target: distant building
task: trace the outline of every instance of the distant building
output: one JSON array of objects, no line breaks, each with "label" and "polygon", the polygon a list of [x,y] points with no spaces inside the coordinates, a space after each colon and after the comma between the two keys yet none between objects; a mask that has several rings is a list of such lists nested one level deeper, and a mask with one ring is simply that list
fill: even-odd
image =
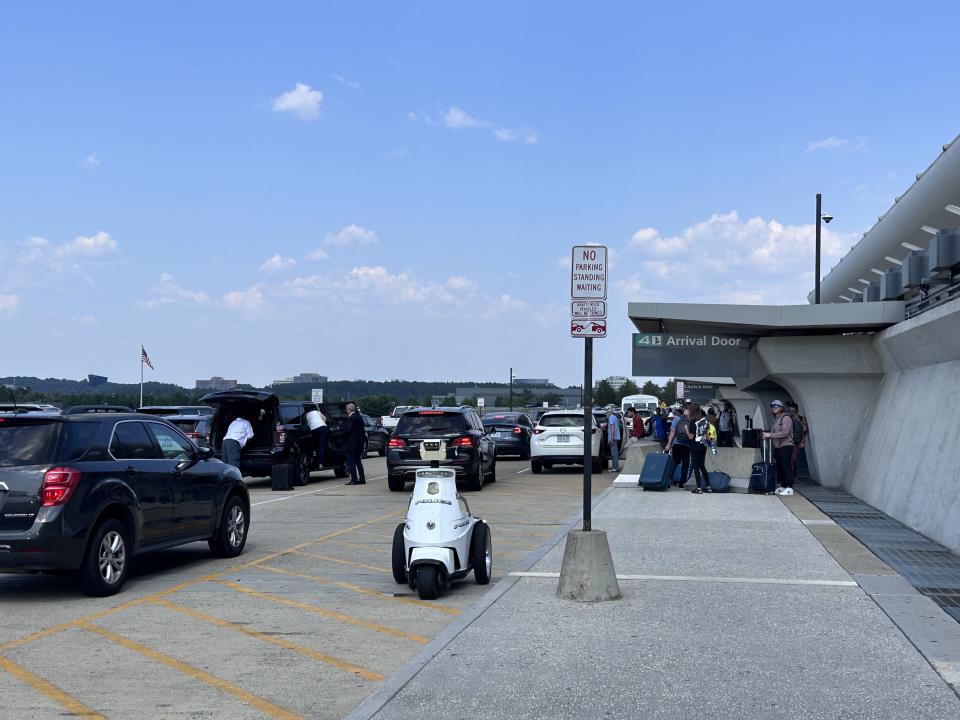
[{"label": "distant building", "polygon": [[328,377],[315,373],[302,373],[297,375],[274,381],[273,385],[294,384],[323,384],[328,382]]},{"label": "distant building", "polygon": [[195,389],[201,390],[220,391],[231,390],[236,389],[238,382],[237,380],[224,379],[223,377],[215,376],[207,380],[196,380]]},{"label": "distant building", "polygon": [[[513,390],[514,405],[515,409],[521,406],[520,393],[526,391],[530,391],[534,398],[537,405],[541,404],[538,398],[548,395],[559,396],[561,405],[569,407],[576,407],[581,401],[581,392],[579,388],[561,389],[556,388],[524,386],[520,391],[515,384]],[[484,398],[486,408],[496,407],[496,398],[508,399],[510,390],[508,385],[490,387],[465,387],[457,388],[453,394],[457,404],[462,404],[466,399],[475,398]],[[435,396],[434,400],[441,399],[449,395]]]},{"label": "distant building", "polygon": [[544,387],[550,385],[549,379],[520,378],[515,377],[513,380],[514,385]]},{"label": "distant building", "polygon": [[605,379],[614,391],[619,391],[630,379],[626,377],[622,376],[610,376]]},{"label": "distant building", "polygon": [[89,386],[94,387],[102,385],[108,382],[108,376],[101,376],[92,374],[88,374],[87,381]]}]

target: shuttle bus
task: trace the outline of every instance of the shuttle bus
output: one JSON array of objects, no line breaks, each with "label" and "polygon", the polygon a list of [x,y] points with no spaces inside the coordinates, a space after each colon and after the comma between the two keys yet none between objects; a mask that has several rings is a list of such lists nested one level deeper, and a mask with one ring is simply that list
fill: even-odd
[{"label": "shuttle bus", "polygon": [[[624,414],[628,408],[633,407],[642,418],[645,424],[659,406],[660,402],[658,398],[651,395],[640,394],[625,396],[621,402],[621,410]],[[628,430],[632,430],[632,422],[628,419],[624,419]],[[647,426],[649,433],[649,424]]]}]

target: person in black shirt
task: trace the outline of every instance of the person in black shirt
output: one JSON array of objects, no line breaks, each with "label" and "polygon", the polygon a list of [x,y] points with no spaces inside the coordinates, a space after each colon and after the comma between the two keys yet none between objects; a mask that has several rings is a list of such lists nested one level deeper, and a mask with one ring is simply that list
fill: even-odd
[{"label": "person in black shirt", "polygon": [[689,414],[689,418],[684,429],[689,440],[689,450],[693,473],[697,484],[692,492],[698,494],[705,492],[712,492],[709,483],[709,477],[705,465],[707,448],[704,442],[707,435],[707,428],[709,423],[701,408],[698,404],[691,404]]},{"label": "person in black shirt", "polygon": [[351,402],[346,407],[348,414],[346,425],[347,432],[345,440],[347,460],[347,467],[351,480],[345,485],[356,485],[365,484],[365,477],[362,462],[363,449],[366,439],[366,433],[362,417],[357,410],[357,406]]}]

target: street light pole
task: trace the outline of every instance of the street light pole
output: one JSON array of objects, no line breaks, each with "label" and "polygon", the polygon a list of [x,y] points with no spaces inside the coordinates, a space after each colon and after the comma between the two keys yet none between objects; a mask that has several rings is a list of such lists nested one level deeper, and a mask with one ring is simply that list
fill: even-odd
[{"label": "street light pole", "polygon": [[821,201],[822,197],[821,193],[816,193],[816,230],[815,253],[815,304],[820,304],[821,300],[820,288],[821,278],[821,220],[822,216],[821,209]]},{"label": "street light pole", "polygon": [[511,366],[510,370],[509,385],[509,407],[511,413],[513,410],[513,369]]}]

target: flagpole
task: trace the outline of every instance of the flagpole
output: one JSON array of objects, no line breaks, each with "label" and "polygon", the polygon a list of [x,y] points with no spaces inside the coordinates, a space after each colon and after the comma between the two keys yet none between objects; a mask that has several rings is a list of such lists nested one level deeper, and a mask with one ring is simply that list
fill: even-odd
[{"label": "flagpole", "polygon": [[140,369],[140,403],[139,407],[143,407],[143,392],[144,372],[143,368],[144,364],[143,356],[144,352],[143,346],[141,346]]}]

